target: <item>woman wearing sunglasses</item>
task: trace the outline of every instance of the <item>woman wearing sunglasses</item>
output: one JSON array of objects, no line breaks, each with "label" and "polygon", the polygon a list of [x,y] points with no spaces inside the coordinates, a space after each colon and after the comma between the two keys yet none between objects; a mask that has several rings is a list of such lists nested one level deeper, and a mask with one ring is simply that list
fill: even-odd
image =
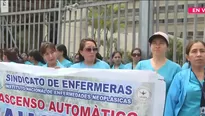
[{"label": "woman wearing sunglasses", "polygon": [[167,92],[175,74],[181,70],[181,69],[180,65],[176,64],[176,63],[171,61],[166,58],[166,53],[168,49],[169,41],[168,35],[162,32],[156,32],[149,38],[150,48],[151,48],[152,58],[150,59],[141,61],[137,64],[136,69],[141,70],[149,70],[154,71],[161,75],[164,79],[166,83],[166,92]]},{"label": "woman wearing sunglasses", "polygon": [[133,48],[131,52],[132,62],[129,63],[125,65],[127,69],[135,69],[137,64],[141,59],[141,49],[139,48],[134,48],[134,50]]},{"label": "woman wearing sunglasses", "polygon": [[64,66],[57,60],[56,53],[56,48],[54,44],[49,42],[43,42],[41,45],[40,51],[42,56],[43,56],[44,59],[46,63],[43,67],[60,68],[64,68]]},{"label": "woman wearing sunglasses", "polygon": [[185,69],[176,74],[168,92],[166,102],[164,116],[204,116],[205,114],[205,86],[204,81],[205,73],[204,69],[205,63],[205,44],[204,42],[199,40],[190,41],[186,48],[186,57],[189,63],[190,67],[190,68]]},{"label": "woman wearing sunglasses", "polygon": [[79,52],[78,50],[79,56],[79,61],[81,62],[72,65],[71,68],[89,68],[104,69],[108,69],[110,68],[108,64],[107,63],[103,61],[98,59],[97,56],[98,50],[97,45],[95,41],[96,40],[90,39],[92,38],[88,38],[86,39],[82,39],[80,43]]}]

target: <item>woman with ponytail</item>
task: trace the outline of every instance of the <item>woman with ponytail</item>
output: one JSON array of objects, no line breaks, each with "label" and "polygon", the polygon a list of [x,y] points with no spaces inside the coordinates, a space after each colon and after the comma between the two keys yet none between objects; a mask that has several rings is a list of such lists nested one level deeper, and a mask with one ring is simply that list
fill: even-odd
[{"label": "woman with ponytail", "polygon": [[61,44],[60,44],[56,46],[57,51],[56,54],[59,61],[63,66],[68,68],[69,67],[73,64],[67,54],[67,49],[65,45]]}]

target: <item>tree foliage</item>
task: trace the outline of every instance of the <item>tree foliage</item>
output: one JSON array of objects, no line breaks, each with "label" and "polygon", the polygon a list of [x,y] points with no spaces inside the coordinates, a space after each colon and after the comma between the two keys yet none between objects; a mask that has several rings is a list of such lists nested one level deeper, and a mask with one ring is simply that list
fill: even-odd
[{"label": "tree foliage", "polygon": [[[88,16],[89,20],[88,21],[88,25],[91,27],[93,27],[94,33],[93,37],[96,38],[97,38],[97,34],[98,30],[100,30],[100,34],[105,33],[105,39],[101,39],[101,38],[99,47],[100,46],[106,47],[106,56],[103,57],[109,58],[112,50],[117,50],[117,43],[118,39],[111,36],[113,34],[117,32],[118,32],[119,29],[124,27],[124,23],[122,22],[124,18],[125,17],[120,17],[120,19],[118,19],[117,14],[119,9],[119,5],[107,5],[105,6],[99,6],[93,7],[88,9]],[[120,8],[123,8],[124,6],[125,5],[120,5]],[[118,26],[119,24],[120,26],[120,27]]]},{"label": "tree foliage", "polygon": [[[182,39],[178,38],[176,40],[176,62],[180,64],[184,63],[183,62],[183,46]],[[174,51],[173,46],[175,37],[174,39],[174,37],[170,37],[169,40],[170,41],[167,55],[167,58],[173,61],[173,49]]]}]

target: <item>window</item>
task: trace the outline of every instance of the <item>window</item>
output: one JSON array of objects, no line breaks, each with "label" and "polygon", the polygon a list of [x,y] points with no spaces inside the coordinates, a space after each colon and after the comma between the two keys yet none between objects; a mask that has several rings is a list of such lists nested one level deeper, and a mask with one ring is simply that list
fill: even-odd
[{"label": "window", "polygon": [[169,5],[168,10],[174,10],[174,6],[170,6]]},{"label": "window", "polygon": [[177,22],[181,23],[184,22],[184,19],[177,19]]},{"label": "window", "polygon": [[160,6],[159,8],[160,12],[161,10],[164,11],[165,9],[165,7],[164,6]]},{"label": "window", "polygon": [[193,22],[194,20],[194,18],[189,18],[188,17],[187,22]]},{"label": "window", "polygon": [[184,5],[178,5],[178,9],[184,9]]},{"label": "window", "polygon": [[188,36],[193,36],[193,32],[188,32]]},{"label": "window", "polygon": [[166,21],[164,19],[160,19],[159,22],[160,23],[164,23]]},{"label": "window", "polygon": [[199,36],[203,36],[204,31],[203,33],[203,31],[198,31],[197,34]]},{"label": "window", "polygon": [[173,23],[174,21],[174,19],[168,19],[168,23]]},{"label": "window", "polygon": [[188,9],[190,7],[194,7],[194,4],[188,4]]},{"label": "window", "polygon": [[169,35],[174,35],[174,32],[168,32]]}]

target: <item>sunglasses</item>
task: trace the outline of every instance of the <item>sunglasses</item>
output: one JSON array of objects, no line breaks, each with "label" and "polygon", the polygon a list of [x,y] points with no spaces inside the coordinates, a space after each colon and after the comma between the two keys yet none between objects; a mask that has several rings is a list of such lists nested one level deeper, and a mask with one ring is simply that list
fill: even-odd
[{"label": "sunglasses", "polygon": [[93,51],[94,52],[98,51],[98,48],[94,47],[95,48],[85,48],[86,51],[89,52]]},{"label": "sunglasses", "polygon": [[138,56],[138,57],[142,55],[138,53],[137,55],[137,53],[133,53],[132,56],[134,57]]}]

